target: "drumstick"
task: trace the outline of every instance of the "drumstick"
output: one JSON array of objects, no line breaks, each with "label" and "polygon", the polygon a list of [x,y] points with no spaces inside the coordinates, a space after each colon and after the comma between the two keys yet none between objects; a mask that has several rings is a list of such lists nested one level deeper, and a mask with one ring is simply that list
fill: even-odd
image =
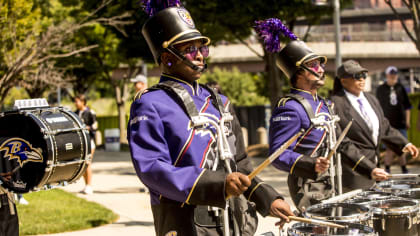
[{"label": "drumstick", "polygon": [[392,178],[396,179],[401,178],[413,178],[420,177],[420,174],[390,174],[389,173],[388,178]]},{"label": "drumstick", "polygon": [[[304,130],[301,130],[292,137],[287,141],[273,153],[262,163],[249,174],[248,177],[251,180],[255,177],[265,168],[271,163],[281,154],[301,135],[303,134]],[[228,199],[232,196],[228,195],[226,199]]]},{"label": "drumstick", "polygon": [[362,193],[362,189],[357,189],[343,194],[332,197],[328,199],[322,201],[322,203],[332,203],[341,202],[347,199],[348,199],[352,198],[360,193]]},{"label": "drumstick", "polygon": [[288,216],[288,217],[290,220],[313,224],[325,226],[339,228],[347,228],[347,226],[333,223],[319,220],[312,219],[299,217],[293,216]]},{"label": "drumstick", "polygon": [[353,120],[353,118],[347,125],[343,131],[342,132],[337,141],[335,145],[331,151],[328,155],[327,159],[330,160],[331,158],[335,153],[338,147],[341,143],[343,140],[345,136],[349,130],[352,124]]},{"label": "drumstick", "polygon": [[298,137],[302,135],[304,131],[302,130],[301,130],[292,137],[279,148],[273,153],[262,163],[249,174],[248,177],[251,180],[257,175],[265,168],[271,163],[289,147]]}]

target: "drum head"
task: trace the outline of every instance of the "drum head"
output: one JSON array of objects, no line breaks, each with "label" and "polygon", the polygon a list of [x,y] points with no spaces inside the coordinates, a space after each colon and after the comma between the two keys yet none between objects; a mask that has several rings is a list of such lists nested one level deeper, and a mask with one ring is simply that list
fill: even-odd
[{"label": "drum head", "polygon": [[30,117],[19,114],[12,114],[0,118],[0,176],[2,182],[2,186],[17,193],[24,193],[33,189],[41,180],[46,168],[48,156],[47,147],[46,143],[40,131],[40,127]]},{"label": "drum head", "polygon": [[420,200],[420,188],[415,188],[417,189],[413,189],[402,191],[395,194],[399,197],[401,197],[411,199]]},{"label": "drum head", "polygon": [[392,197],[392,193],[385,192],[369,191],[365,191],[359,194],[358,194],[356,198],[366,198],[371,200],[371,201],[375,200],[379,200],[386,199]]},{"label": "drum head", "polygon": [[386,192],[393,192],[391,193],[407,190],[414,188],[420,188],[420,181],[416,180],[387,180],[389,181],[384,181],[377,184],[378,188]]},{"label": "drum head", "polygon": [[408,214],[416,212],[418,212],[419,208],[419,204],[416,200],[397,198],[393,199],[390,199],[377,201],[370,204],[373,210],[373,214],[384,215],[395,215]]},{"label": "drum head", "polygon": [[297,223],[291,226],[288,230],[288,235],[293,236],[299,236],[303,235],[312,236],[337,235],[376,235],[373,229],[367,226],[359,224],[353,223],[343,223],[348,226],[348,228],[342,229],[338,229],[330,227],[304,223]]},{"label": "drum head", "polygon": [[369,207],[361,205],[350,203],[328,203],[326,204],[319,204],[311,206],[307,208],[306,212],[304,212],[305,217],[310,218],[314,218],[323,220],[327,220],[349,222],[357,222],[364,221],[370,218],[371,215]]}]

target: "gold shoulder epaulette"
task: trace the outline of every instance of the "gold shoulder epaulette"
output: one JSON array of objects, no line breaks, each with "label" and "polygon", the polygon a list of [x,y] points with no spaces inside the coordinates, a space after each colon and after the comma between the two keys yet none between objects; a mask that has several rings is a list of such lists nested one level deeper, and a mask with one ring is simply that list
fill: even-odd
[{"label": "gold shoulder epaulette", "polygon": [[135,96],[134,97],[133,101],[137,101],[136,100],[141,98],[142,95],[148,91],[147,89],[142,91],[137,92]]},{"label": "gold shoulder epaulette", "polygon": [[277,106],[277,107],[284,106],[285,106],[286,102],[292,98],[289,97],[283,97],[285,98],[281,98],[278,103]]}]

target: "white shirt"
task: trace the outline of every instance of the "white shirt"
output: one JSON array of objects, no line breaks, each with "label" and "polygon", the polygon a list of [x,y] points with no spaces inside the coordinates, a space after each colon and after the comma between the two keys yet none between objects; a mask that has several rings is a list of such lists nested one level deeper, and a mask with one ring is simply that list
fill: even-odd
[{"label": "white shirt", "polygon": [[378,144],[379,126],[379,120],[375,112],[370,104],[366,98],[363,92],[361,92],[359,96],[355,96],[355,95],[349,92],[344,89],[345,94],[346,96],[350,101],[353,107],[359,114],[362,118],[364,117],[360,109],[359,102],[356,100],[361,99],[364,108],[371,122],[373,127],[372,134],[372,138],[376,146]]}]

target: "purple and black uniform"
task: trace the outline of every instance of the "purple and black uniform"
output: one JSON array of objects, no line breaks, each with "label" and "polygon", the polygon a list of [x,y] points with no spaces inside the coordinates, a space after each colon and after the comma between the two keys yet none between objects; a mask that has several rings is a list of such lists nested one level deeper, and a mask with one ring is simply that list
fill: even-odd
[{"label": "purple and black uniform", "polygon": [[[164,235],[172,230],[181,235],[196,235],[198,230],[194,220],[194,209],[199,205],[217,206],[223,209],[226,203],[225,180],[227,174],[222,163],[216,171],[210,170],[214,163],[217,144],[211,126],[206,128],[200,127],[192,128],[190,119],[175,97],[164,90],[154,90],[143,93],[132,105],[128,129],[128,137],[133,164],[140,179],[149,189],[155,226],[158,235]],[[197,83],[190,84],[172,76],[163,74],[160,81],[175,81],[188,91],[194,102],[199,113],[205,113],[220,119],[220,114],[217,108],[213,103],[210,92]],[[235,160],[232,164],[232,170],[247,174],[252,171],[252,167],[246,155],[239,123],[235,115],[230,125],[231,129],[228,137],[232,144],[230,148],[234,155]],[[281,197],[274,189],[256,178],[244,194],[249,201],[256,203],[256,209],[264,216],[268,215],[271,204],[274,200]],[[232,114],[233,110],[226,96],[221,96],[224,109]]]},{"label": "purple and black uniform", "polygon": [[[284,171],[289,172],[288,183],[291,196],[298,209],[315,204],[326,198],[330,197],[333,189],[328,172],[318,175],[315,171],[316,158],[324,156],[325,158],[328,153],[326,141],[328,140],[327,131],[323,128],[312,127],[310,118],[302,105],[296,100],[286,96],[280,100],[272,115],[270,122],[269,143],[270,141],[270,153],[272,153],[300,130],[304,129],[305,133],[298,138],[294,143],[272,163],[277,168]],[[343,162],[351,165],[361,173],[369,177],[373,167],[360,161],[361,155],[359,151],[349,140],[345,139],[340,146],[340,151],[343,155]],[[306,91],[295,88],[291,90],[291,94],[297,94],[304,98],[310,105],[315,116],[323,117],[326,121],[331,113],[329,107],[330,104],[318,96],[314,96],[310,93]],[[341,129],[337,128],[337,138]],[[320,114],[325,112],[327,115]]]}]

